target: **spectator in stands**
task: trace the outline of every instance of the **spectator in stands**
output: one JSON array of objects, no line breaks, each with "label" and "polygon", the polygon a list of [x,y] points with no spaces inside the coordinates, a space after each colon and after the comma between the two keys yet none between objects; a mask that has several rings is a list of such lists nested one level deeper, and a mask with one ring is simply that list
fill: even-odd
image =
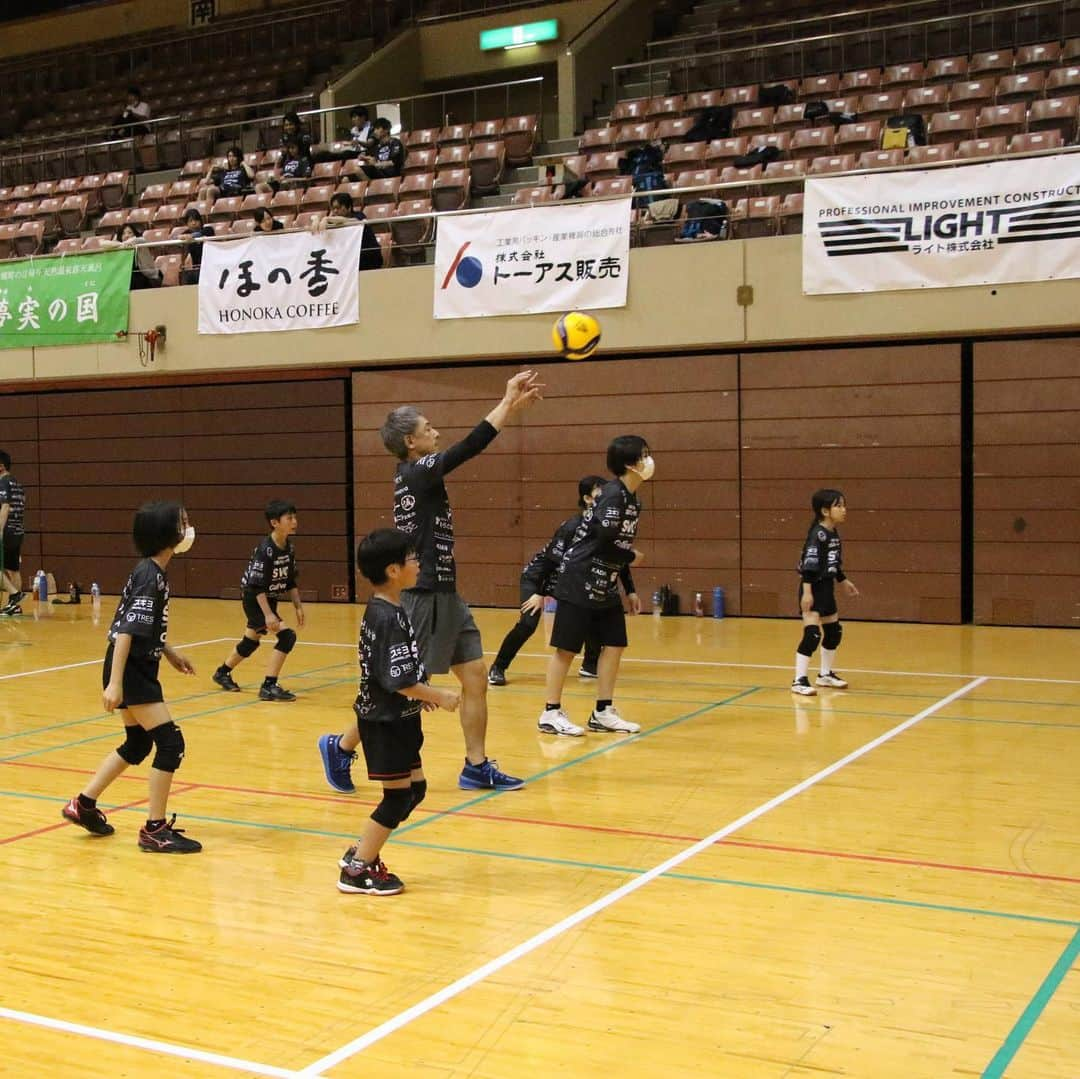
[{"label": "spectator in stands", "polygon": [[221,197],[241,196],[253,192],[254,171],[251,166],[244,161],[242,152],[239,147],[234,146],[227,151],[225,169],[213,165],[200,183],[197,202],[212,202]]},{"label": "spectator in stands", "polygon": [[114,121],[113,137],[125,137],[144,134],[148,133],[149,129],[146,125],[151,116],[151,109],[149,104],[143,101],[140,89],[136,86],[129,86],[127,92],[127,103],[121,114]]},{"label": "spectator in stands", "polygon": [[296,183],[311,176],[313,165],[311,156],[304,156],[299,141],[294,137],[287,141],[279,163],[280,177],[272,176],[263,184],[257,185],[255,190],[260,193],[275,193],[284,185],[292,186]]},{"label": "spectator in stands", "polygon": [[282,222],[273,217],[269,209],[265,207],[258,207],[255,211],[254,215],[255,227],[255,232],[260,233],[269,233],[275,231],[279,231],[284,229]]},{"label": "spectator in stands", "polygon": [[356,106],[351,110],[350,117],[351,122],[350,133],[354,148],[357,153],[370,153],[374,145],[373,127],[369,119],[369,114],[367,108],[363,106]]},{"label": "spectator in stands", "polygon": [[364,174],[370,179],[393,177],[401,175],[405,158],[405,151],[402,142],[391,135],[391,123],[387,118],[376,118],[373,128],[375,143],[373,152],[359,157]]},{"label": "spectator in stands", "polygon": [[[327,215],[313,222],[312,231],[316,233],[323,232],[328,225],[335,226],[347,225],[353,222],[364,222],[366,218],[362,211],[355,210],[353,200],[349,192],[338,192],[332,196]],[[377,239],[370,227],[366,227],[363,234],[361,252],[358,269],[362,271],[382,268],[384,264],[382,251]]]},{"label": "spectator in stands", "polygon": [[190,206],[183,216],[183,232],[180,236],[184,239],[187,252],[184,267],[181,272],[180,281],[183,285],[198,284],[203,250],[203,238],[215,236],[215,229],[205,223],[199,210]]},{"label": "spectator in stands", "polygon": [[149,246],[138,242],[142,239],[142,230],[138,225],[128,223],[119,228],[111,240],[106,240],[103,245],[133,247],[134,253],[131,275],[130,290],[136,290],[162,286],[162,272],[157,268]]},{"label": "spectator in stands", "polygon": [[302,128],[299,116],[296,112],[290,112],[283,115],[281,146],[286,149],[291,142],[295,142],[301,156],[310,161],[311,157],[312,136]]}]

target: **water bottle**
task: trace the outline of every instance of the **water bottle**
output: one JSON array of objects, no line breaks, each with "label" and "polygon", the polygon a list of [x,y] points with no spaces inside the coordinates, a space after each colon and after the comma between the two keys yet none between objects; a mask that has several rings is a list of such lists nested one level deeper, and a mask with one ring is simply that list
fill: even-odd
[{"label": "water bottle", "polygon": [[713,588],[712,599],[712,616],[716,619],[722,619],[724,616],[724,591],[722,587],[718,586]]},{"label": "water bottle", "polygon": [[35,576],[34,581],[35,592],[39,601],[43,602],[47,602],[48,598],[48,582],[47,577],[43,570],[39,570]]},{"label": "water bottle", "polygon": [[703,617],[704,613],[703,604],[703,597],[701,592],[696,592],[694,595],[693,613],[695,617]]},{"label": "water bottle", "polygon": [[655,590],[652,595],[652,613],[655,618],[660,619],[662,612],[662,596],[660,590]]},{"label": "water bottle", "polygon": [[95,607],[100,606],[100,597],[101,595],[100,588],[97,582],[93,582],[91,586],[91,591],[92,603]]}]

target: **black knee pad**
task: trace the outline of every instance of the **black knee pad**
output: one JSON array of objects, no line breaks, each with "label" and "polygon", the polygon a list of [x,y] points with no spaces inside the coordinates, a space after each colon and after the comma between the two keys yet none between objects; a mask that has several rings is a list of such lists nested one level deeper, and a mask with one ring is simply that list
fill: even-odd
[{"label": "black knee pad", "polygon": [[235,651],[243,658],[248,658],[259,648],[261,642],[257,639],[252,639],[245,636],[237,643]]},{"label": "black knee pad", "polygon": [[408,818],[412,810],[424,800],[427,790],[427,784],[426,780],[420,780],[411,782],[410,791],[410,803],[409,810],[401,820],[403,821]]},{"label": "black knee pad", "polygon": [[803,631],[803,637],[797,649],[798,653],[805,656],[812,656],[816,650],[822,638],[821,629],[815,625],[805,625]]},{"label": "black knee pad", "polygon": [[148,756],[153,745],[154,741],[151,733],[138,725],[125,726],[125,741],[117,750],[118,755],[127,763],[131,765],[138,765]]},{"label": "black knee pad", "polygon": [[297,642],[297,636],[294,630],[290,628],[285,628],[277,633],[277,642],[274,649],[287,655],[292,651]]},{"label": "black knee pad", "polygon": [[393,829],[397,827],[399,823],[407,817],[412,807],[412,792],[410,788],[384,788],[382,801],[371,814],[371,819],[386,828]]},{"label": "black knee pad", "polygon": [[826,623],[823,627],[823,634],[822,643],[824,648],[831,651],[837,649],[842,639],[842,626],[840,621],[830,623]]},{"label": "black knee pad", "polygon": [[179,767],[183,759],[185,748],[185,741],[181,730],[172,720],[153,729],[150,734],[156,746],[156,752],[152,765],[156,769],[166,772],[175,772]]}]

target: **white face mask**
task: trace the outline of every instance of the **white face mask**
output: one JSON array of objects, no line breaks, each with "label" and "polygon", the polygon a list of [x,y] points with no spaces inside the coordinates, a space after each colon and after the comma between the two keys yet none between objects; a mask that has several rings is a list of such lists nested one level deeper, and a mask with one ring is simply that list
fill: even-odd
[{"label": "white face mask", "polygon": [[174,546],[174,553],[180,554],[189,551],[192,547],[194,543],[196,534],[194,526],[188,525],[184,531],[182,539]]},{"label": "white face mask", "polygon": [[642,459],[642,467],[633,469],[641,478],[644,481],[651,479],[655,471],[655,462],[652,456],[648,455]]}]

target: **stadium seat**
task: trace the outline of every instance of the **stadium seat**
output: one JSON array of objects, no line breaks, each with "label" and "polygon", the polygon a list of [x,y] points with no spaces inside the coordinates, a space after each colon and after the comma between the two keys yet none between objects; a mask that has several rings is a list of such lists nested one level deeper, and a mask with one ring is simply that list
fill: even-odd
[{"label": "stadium seat", "polygon": [[1063,146],[1064,142],[1059,131],[1055,130],[1015,134],[1009,141],[1006,153],[1013,154],[1020,154],[1059,149]]},{"label": "stadium seat", "polygon": [[1027,123],[1027,110],[1022,102],[989,106],[981,109],[977,117],[977,134],[979,138],[992,138],[998,136],[1009,138],[1024,131]]},{"label": "stadium seat", "polygon": [[1002,77],[998,83],[996,101],[997,105],[1021,102],[1027,103],[1044,95],[1046,77],[1043,71],[1028,71]]},{"label": "stadium seat", "polygon": [[537,133],[537,119],[535,115],[522,115],[507,118],[504,124],[503,139],[506,151],[508,166],[515,167],[531,164]]},{"label": "stadium seat", "polygon": [[464,168],[446,170],[436,174],[432,190],[432,201],[434,209],[439,212],[464,208],[467,202],[471,180],[469,170]]},{"label": "stadium seat", "polygon": [[504,145],[501,141],[473,143],[469,156],[468,163],[471,176],[472,190],[474,194],[483,196],[498,193],[505,166],[506,155]]},{"label": "stadium seat", "polygon": [[[434,220],[431,216],[419,217],[415,215],[429,215],[432,210],[432,202],[426,199],[411,199],[398,204],[395,216],[390,220],[390,231],[393,242],[395,254],[405,259],[420,258],[425,255],[425,246],[431,241],[434,231]],[[413,220],[397,220],[403,217],[413,217]]]},{"label": "stadium seat", "polygon": [[957,159],[962,159],[1001,155],[1005,154],[1007,149],[1007,138],[1003,137],[969,139],[961,141],[957,147],[956,155]]}]

